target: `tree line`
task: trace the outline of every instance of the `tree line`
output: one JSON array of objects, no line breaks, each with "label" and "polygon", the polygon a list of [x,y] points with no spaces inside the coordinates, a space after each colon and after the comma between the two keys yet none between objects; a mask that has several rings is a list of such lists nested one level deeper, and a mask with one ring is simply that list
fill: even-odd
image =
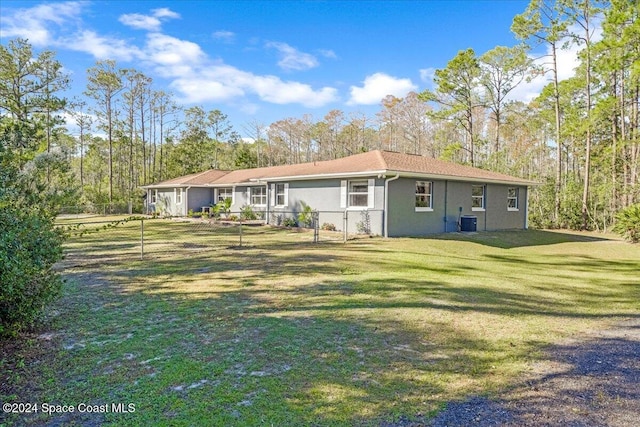
[{"label": "tree line", "polygon": [[[479,55],[472,49],[462,50],[433,75],[433,89],[410,93],[401,98],[390,95],[381,100],[380,109],[374,116],[333,110],[319,119],[307,114],[266,124],[256,121],[243,125],[244,140],[222,111],[179,106],[172,93],[154,89],[152,78],[135,69],[121,67],[113,60],[99,61],[87,71],[87,85],[81,98],[65,99],[62,95],[71,83],[51,51],[35,54],[27,40],[16,39],[2,47],[2,121],[13,123],[15,133],[10,144],[26,159],[38,153],[53,153],[66,159],[77,182],[75,203],[101,204],[131,201],[141,204],[140,186],[212,168],[229,169],[278,165],[337,158],[378,148],[439,158],[535,180],[543,184],[532,190],[530,220],[534,226],[601,229],[610,227],[617,211],[640,200],[639,167],[640,31],[638,3],[632,0],[532,0],[525,11],[513,18],[512,31],[520,43],[512,47],[498,46]],[[531,102],[513,101],[510,97],[520,84],[543,75],[550,83]],[[559,81],[558,54],[578,45],[580,64],[571,78]],[[68,175],[54,177],[48,171],[46,183],[53,194],[72,181]],[[78,127],[73,136],[64,128],[63,116],[72,117]],[[38,140],[28,151],[20,138]],[[532,53],[541,49],[549,53],[543,58],[535,58]],[[38,129],[27,129],[31,119],[38,122]],[[595,42],[596,28],[603,34]]]}]

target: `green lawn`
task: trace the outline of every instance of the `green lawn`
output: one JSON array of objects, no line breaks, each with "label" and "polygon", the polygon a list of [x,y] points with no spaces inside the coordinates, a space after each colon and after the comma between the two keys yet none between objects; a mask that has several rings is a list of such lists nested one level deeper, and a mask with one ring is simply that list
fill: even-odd
[{"label": "green lawn", "polygon": [[242,248],[237,245],[236,227],[209,229],[191,224],[156,220],[145,222],[145,260],[140,260],[139,221],[69,240],[63,268],[67,279],[62,300],[51,311],[49,333],[34,334],[23,347],[16,349],[17,361],[1,361],[9,385],[1,389],[0,401],[34,401],[69,405],[135,403],[135,413],[119,413],[13,416],[4,418],[8,424],[45,424],[56,419],[68,424],[252,426],[256,425],[377,425],[402,418],[424,420],[451,401],[475,394],[491,394],[518,382],[519,376],[543,356],[543,347],[640,313],[640,248],[609,236],[543,231],[455,234],[419,239],[370,239],[313,244],[311,233],[263,227],[244,227]]}]

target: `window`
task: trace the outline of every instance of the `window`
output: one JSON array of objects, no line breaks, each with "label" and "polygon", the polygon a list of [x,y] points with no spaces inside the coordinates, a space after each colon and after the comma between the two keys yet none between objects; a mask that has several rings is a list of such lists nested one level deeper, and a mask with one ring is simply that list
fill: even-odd
[{"label": "window", "polygon": [[507,202],[507,206],[508,210],[513,211],[517,211],[518,209],[518,188],[514,187],[509,187],[508,189]]},{"label": "window", "polygon": [[340,208],[352,208],[356,210],[366,209],[375,207],[375,203],[374,199],[375,195],[375,179],[352,180],[341,180],[340,185]]},{"label": "window", "polygon": [[233,199],[233,189],[231,188],[222,188],[218,189],[218,199],[217,197],[218,202],[223,202],[227,199]]},{"label": "window", "polygon": [[348,207],[368,207],[368,195],[369,191],[368,186],[368,182],[369,181],[365,180],[357,181],[349,181],[348,188]]},{"label": "window", "polygon": [[415,205],[416,211],[428,211],[432,210],[432,182],[420,181],[416,181],[415,198]]},{"label": "window", "polygon": [[175,203],[177,204],[181,204],[182,202],[182,195],[183,189],[181,188],[176,188],[175,191]]},{"label": "window", "polygon": [[265,185],[258,187],[250,187],[250,204],[256,206],[266,206],[267,202],[267,194]]},{"label": "window", "polygon": [[287,195],[288,185],[284,183],[279,183],[281,184],[275,184],[275,201],[274,205],[277,206],[287,206]]},{"label": "window", "polygon": [[485,185],[472,185],[472,210],[485,210]]},{"label": "window", "polygon": [[150,203],[155,204],[157,201],[157,197],[158,191],[157,189],[153,189],[151,193],[151,199]]}]

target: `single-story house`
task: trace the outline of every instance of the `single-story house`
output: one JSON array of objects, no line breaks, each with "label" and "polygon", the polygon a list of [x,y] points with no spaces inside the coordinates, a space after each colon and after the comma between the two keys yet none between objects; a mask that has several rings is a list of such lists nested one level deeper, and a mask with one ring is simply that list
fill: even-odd
[{"label": "single-story house", "polygon": [[166,215],[186,216],[190,210],[197,212],[227,198],[231,198],[231,212],[239,212],[244,206],[251,206],[254,211],[261,211],[267,223],[273,223],[301,211],[303,203],[318,211],[320,224],[332,224],[339,230],[354,231],[365,223],[370,233],[389,237],[400,236],[417,236],[445,232],[479,230],[527,229],[527,189],[537,183],[507,175],[417,155],[376,150],[333,160],[229,171],[211,170],[145,186],[148,212],[159,212]]}]

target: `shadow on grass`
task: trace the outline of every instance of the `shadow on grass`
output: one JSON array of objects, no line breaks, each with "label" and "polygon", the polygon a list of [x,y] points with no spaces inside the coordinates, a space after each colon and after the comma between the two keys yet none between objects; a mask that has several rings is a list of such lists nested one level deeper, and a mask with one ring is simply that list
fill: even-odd
[{"label": "shadow on grass", "polygon": [[523,230],[495,231],[471,233],[449,233],[440,235],[431,238],[446,240],[456,240],[467,241],[497,248],[508,249],[532,246],[541,246],[572,242],[577,243],[599,242],[611,240],[605,237],[591,235],[575,232],[567,232],[551,230],[539,230],[532,229],[528,230]]}]

